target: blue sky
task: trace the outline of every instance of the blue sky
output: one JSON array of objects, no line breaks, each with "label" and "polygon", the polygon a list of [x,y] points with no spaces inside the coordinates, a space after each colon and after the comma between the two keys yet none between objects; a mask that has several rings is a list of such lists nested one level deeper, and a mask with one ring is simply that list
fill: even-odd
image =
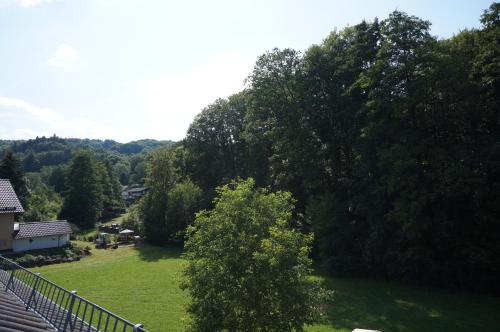
[{"label": "blue sky", "polygon": [[492,2],[483,0],[357,1],[316,0],[290,1],[258,0],[254,1],[82,0],[0,0],[0,139],[25,139],[54,134],[64,137],[108,138],[123,142],[144,138],[177,140],[183,138],[192,119],[204,107],[219,97],[225,97],[242,89],[245,77],[249,74],[258,55],[275,47],[305,50],[312,44],[320,43],[332,30],[359,23],[363,19],[386,18],[391,11],[398,9],[433,22],[432,33],[441,38],[450,37],[461,29],[479,27],[479,16]]}]

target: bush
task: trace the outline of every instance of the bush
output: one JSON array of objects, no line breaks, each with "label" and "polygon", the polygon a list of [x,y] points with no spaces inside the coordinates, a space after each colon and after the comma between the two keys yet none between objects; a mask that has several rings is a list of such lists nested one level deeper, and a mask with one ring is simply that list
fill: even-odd
[{"label": "bush", "polygon": [[26,268],[66,262],[76,261],[80,260],[83,256],[90,254],[90,250],[86,250],[69,242],[62,248],[55,248],[35,250],[24,253],[16,254],[11,257],[11,259],[20,265]]},{"label": "bush", "polygon": [[85,256],[87,256],[91,255],[91,248],[90,246],[86,246],[83,251]]}]

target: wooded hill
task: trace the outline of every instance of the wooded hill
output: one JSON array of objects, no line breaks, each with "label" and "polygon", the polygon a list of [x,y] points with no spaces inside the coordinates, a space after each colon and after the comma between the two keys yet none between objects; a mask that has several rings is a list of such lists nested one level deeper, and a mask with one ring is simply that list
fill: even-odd
[{"label": "wooded hill", "polygon": [[[170,141],[159,141],[148,139],[121,144],[113,140],[66,139],[55,136],[49,137],[40,137],[30,140],[0,140],[0,177],[10,179],[26,211],[22,218],[26,221],[52,220],[58,218],[65,218],[81,227],[92,227],[97,220],[106,220],[122,212],[125,206],[121,194],[121,185],[136,184],[143,185],[146,172],[146,160],[149,152],[160,147],[169,147],[174,143]],[[89,212],[92,218],[85,218]],[[82,204],[87,200],[90,204]]]},{"label": "wooded hill", "polygon": [[12,151],[17,160],[21,161],[24,171],[28,173],[33,172],[40,172],[44,178],[52,172],[52,167],[65,165],[70,162],[75,152],[82,149],[88,149],[94,152],[98,159],[108,159],[112,164],[122,184],[127,185],[131,179],[133,183],[142,183],[145,172],[145,157],[147,153],[157,148],[170,146],[175,143],[172,141],[161,141],[150,139],[146,139],[124,143],[120,143],[113,140],[82,139],[72,138],[62,138],[55,136],[49,137],[38,137],[34,139],[26,140],[0,140],[0,156],[4,155],[6,151]]}]

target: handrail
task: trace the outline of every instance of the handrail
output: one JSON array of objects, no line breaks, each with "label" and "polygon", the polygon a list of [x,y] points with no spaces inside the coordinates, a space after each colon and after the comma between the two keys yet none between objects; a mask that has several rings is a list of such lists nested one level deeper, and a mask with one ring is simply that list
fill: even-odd
[{"label": "handrail", "polygon": [[76,291],[69,291],[47,279],[26,269],[14,262],[0,255],[0,282],[5,285],[6,291],[10,291],[20,299],[26,306],[26,310],[32,309],[59,331],[64,332],[68,331],[105,332],[147,332],[141,324],[134,324],[127,320],[78,295]]}]

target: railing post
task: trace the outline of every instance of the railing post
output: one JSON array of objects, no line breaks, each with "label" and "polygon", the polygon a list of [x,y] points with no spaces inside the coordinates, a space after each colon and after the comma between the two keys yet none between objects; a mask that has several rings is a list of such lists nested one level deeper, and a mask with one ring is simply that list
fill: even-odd
[{"label": "railing post", "polygon": [[70,327],[70,331],[73,331],[73,328],[71,320],[72,320],[72,312],[76,297],[77,291],[75,290],[70,292],[71,296],[71,298],[69,306],[67,309],[68,310],[63,331],[67,331],[68,323]]},{"label": "railing post", "polygon": [[[14,266],[13,268],[10,275],[9,279],[6,286],[6,291],[10,290],[9,289],[9,285],[14,283],[14,277],[16,269]],[[14,292],[14,288],[12,288],[11,291]]]},{"label": "railing post", "polygon": [[133,327],[133,332],[138,332],[139,330],[140,328],[142,332],[143,325],[141,324],[135,324]]},{"label": "railing post", "polygon": [[4,260],[5,260],[1,254],[0,255],[0,272],[5,272],[0,274],[0,281],[4,282],[3,281],[3,277],[4,273],[6,273],[5,269],[4,268],[4,263],[5,265]]},{"label": "railing post", "polygon": [[[35,278],[35,282],[32,288],[32,290],[28,299],[26,307],[26,310],[29,310],[31,302],[31,301],[35,299],[35,295],[40,278],[40,273],[35,273],[36,277]],[[36,300],[35,301],[36,303]]]}]

